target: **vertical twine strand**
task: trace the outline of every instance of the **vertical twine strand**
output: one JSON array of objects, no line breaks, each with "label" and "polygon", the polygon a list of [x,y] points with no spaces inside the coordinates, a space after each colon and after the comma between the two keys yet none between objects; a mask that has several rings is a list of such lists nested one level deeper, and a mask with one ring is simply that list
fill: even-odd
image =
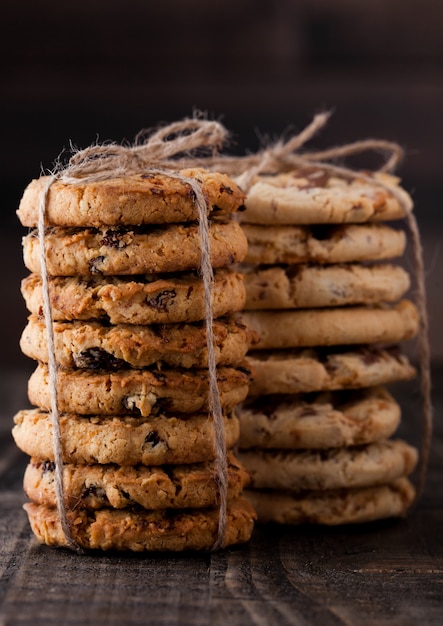
[{"label": "vertical twine strand", "polygon": [[38,215],[38,236],[40,247],[40,261],[43,297],[43,308],[48,348],[48,361],[51,408],[50,415],[52,427],[53,445],[55,468],[55,485],[57,509],[62,529],[69,547],[77,552],[81,552],[81,548],[73,538],[71,532],[67,516],[64,497],[63,470],[63,453],[62,438],[60,428],[60,419],[58,407],[58,396],[57,367],[55,355],[54,336],[50,289],[46,258],[45,221],[46,206],[49,189],[57,177],[51,175],[46,183],[39,200]]}]

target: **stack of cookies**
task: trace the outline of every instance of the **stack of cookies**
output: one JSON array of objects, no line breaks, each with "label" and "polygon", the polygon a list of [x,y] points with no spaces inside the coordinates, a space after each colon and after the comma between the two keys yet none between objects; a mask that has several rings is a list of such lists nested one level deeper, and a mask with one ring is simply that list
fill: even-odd
[{"label": "stack of cookies", "polygon": [[[194,190],[186,179],[192,178],[201,187],[210,216],[209,232],[211,261],[214,271],[212,298],[214,346],[228,460],[228,497],[226,529],[223,546],[249,540],[255,512],[241,494],[248,476],[231,451],[239,437],[239,423],[233,408],[247,396],[250,377],[244,359],[252,335],[235,314],[245,305],[243,278],[231,268],[244,258],[248,244],[240,225],[230,217],[243,204],[244,194],[227,176],[198,169],[179,171],[180,176],[153,173],[71,185],[58,180],[50,186],[46,207],[46,258],[53,323],[63,461],[64,502],[73,540],[86,549],[151,550],[211,549],[217,538],[220,505],[215,469],[214,426],[208,403],[209,385],[204,289],[200,274],[201,244]],[[39,239],[34,231],[24,238],[24,261],[31,274],[23,281],[22,292],[31,315],[21,341],[22,352],[39,362],[28,386],[29,400],[36,408],[17,413],[13,433],[17,445],[32,458],[23,481],[30,503],[25,505],[33,531],[40,541],[54,545],[66,545],[56,507],[54,457],[50,413],[51,401],[47,337],[44,318]],[[36,228],[39,202],[46,181],[44,177],[28,185],[17,213],[24,226]]]},{"label": "stack of cookies", "polygon": [[391,175],[374,174],[382,184],[396,188],[396,194],[366,180],[340,178],[314,166],[272,176],[257,177],[248,194],[241,219],[250,247],[243,267],[247,298],[244,319],[259,335],[259,343],[248,355],[254,378],[248,398],[239,411],[241,430],[239,457],[253,478],[248,495],[262,522],[339,524],[365,521],[404,514],[414,497],[414,489],[408,477],[417,463],[417,450],[403,441],[392,438],[400,422],[400,407],[385,385],[414,377],[415,371],[398,345],[418,333],[418,314],[414,304],[404,297],[410,285],[409,274],[392,260],[403,255],[406,239],[398,221],[405,217],[397,195],[405,193]]}]

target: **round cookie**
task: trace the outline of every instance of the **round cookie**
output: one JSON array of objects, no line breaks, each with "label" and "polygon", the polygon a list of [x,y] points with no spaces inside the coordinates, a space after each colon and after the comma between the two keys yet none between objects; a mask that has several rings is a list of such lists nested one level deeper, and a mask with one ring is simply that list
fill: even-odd
[{"label": "round cookie", "polygon": [[[55,181],[49,189],[46,206],[46,221],[48,225],[70,227],[89,226],[93,227],[127,225],[158,224],[194,221],[198,220],[198,212],[195,202],[195,194],[190,184],[179,179],[172,174],[164,173],[154,173],[149,171],[143,174],[92,182],[65,183],[59,180]],[[242,207],[245,196],[238,186],[226,175],[197,168],[177,171],[180,176],[194,179],[200,185],[207,204],[208,212],[216,215],[232,213]],[[37,227],[39,200],[49,177],[42,177],[31,182],[24,192],[17,214],[23,226]]]},{"label": "round cookie", "polygon": [[413,378],[417,372],[404,354],[396,346],[383,348],[367,345],[350,349],[342,348],[316,348],[292,349],[276,351],[253,351],[248,354],[248,361],[253,372],[253,379],[248,395],[289,394],[308,393],[313,391],[351,389],[374,386]]},{"label": "round cookie", "polygon": [[386,221],[404,218],[404,210],[396,196],[388,190],[376,184],[379,182],[392,188],[395,193],[403,196],[405,204],[412,205],[411,197],[398,185],[398,179],[388,174],[379,172],[372,174],[374,181],[373,185],[357,177],[350,179],[341,178],[318,167],[307,167],[276,175],[257,176],[248,192],[245,202],[246,210],[240,216],[241,221],[250,223],[279,225],[360,223],[370,221]]},{"label": "round cookie", "polygon": [[[111,228],[91,229],[72,229],[55,228],[48,231],[46,235],[46,264],[49,275],[57,276],[124,275],[185,271],[199,268],[201,263],[201,240],[198,225],[192,224],[176,224],[140,229],[120,226]],[[209,244],[211,264],[214,268],[223,267],[239,262],[244,258],[247,248],[247,240],[240,225],[236,221],[225,223],[211,222],[209,234]],[[23,238],[25,266],[33,272],[40,273],[40,249],[39,242],[35,231]]]},{"label": "round cookie", "polygon": [[[166,416],[162,414],[148,419],[129,416],[81,416],[73,414],[61,414],[60,419],[63,459],[65,463],[81,464],[116,464],[121,466],[178,464],[197,463],[209,461],[215,459],[213,421],[205,413],[182,417]],[[37,409],[19,411],[14,418],[13,436],[18,447],[30,457],[54,460],[51,419],[49,414]],[[224,420],[226,447],[231,448],[237,441],[239,434],[239,423],[235,416],[226,414]]]},{"label": "round cookie", "polygon": [[[115,370],[127,367],[142,368],[161,362],[174,367],[207,367],[207,342],[205,322],[197,322],[190,324],[135,325],[129,324],[105,325],[99,322],[73,322],[54,322],[53,326],[56,362],[64,368],[101,369]],[[237,364],[242,361],[254,339],[254,335],[237,316],[214,320],[213,327],[215,360],[218,365]],[[43,320],[35,315],[31,315],[21,337],[20,344],[22,352],[31,358],[44,362],[48,362],[46,328]]]},{"label": "round cookie", "polygon": [[243,322],[258,334],[258,342],[254,347],[260,349],[281,349],[299,347],[377,343],[397,343],[411,338],[418,333],[419,315],[414,304],[406,299],[392,306],[359,306],[323,309],[260,311],[256,310],[246,311],[242,314]]},{"label": "round cookie", "polygon": [[[138,506],[153,510],[172,508],[201,508],[218,505],[218,489],[215,477],[215,467],[213,462],[194,464],[147,467],[145,466],[123,467],[112,465],[102,465],[66,464],[63,468],[63,479],[65,506],[69,509],[85,508],[90,509],[97,509],[109,506],[118,509]],[[24,490],[30,500],[37,504],[56,506],[55,482],[55,463],[32,458],[26,469],[24,477]],[[229,499],[238,498],[249,480],[249,476],[230,451],[228,455],[227,495]]]},{"label": "round cookie", "polygon": [[416,448],[400,440],[384,440],[361,446],[334,448],[319,450],[254,450],[240,451],[239,458],[251,476],[251,488],[264,489],[285,489],[293,491],[338,489],[380,485],[411,474],[417,462],[418,454]]},{"label": "round cookie", "polygon": [[404,232],[381,223],[336,225],[298,226],[285,225],[278,226],[241,223],[248,240],[248,250],[244,263],[257,264],[289,264],[313,262],[322,264],[372,261],[389,259],[401,256],[405,250],[406,236]]},{"label": "round cookie", "polygon": [[283,449],[294,450],[339,448],[365,444],[390,437],[398,427],[401,415],[400,406],[384,388],[362,389],[353,393],[327,392],[307,395],[273,396],[250,398],[236,410],[240,423],[240,432],[239,447],[243,449],[259,448],[264,449]]},{"label": "round cookie", "polygon": [[282,309],[332,307],[354,304],[376,304],[382,302],[394,302],[403,296],[410,286],[409,274],[402,267],[391,265],[381,265],[365,266],[356,264],[320,266],[296,265],[284,267],[275,266],[263,269],[245,267],[245,280],[246,300],[245,309]]},{"label": "round cookie", "polygon": [[273,522],[283,524],[310,524],[333,525],[363,523],[391,517],[400,517],[405,515],[415,498],[415,490],[409,479],[401,478],[390,483],[378,486],[350,489],[319,491],[312,491],[299,493],[280,491],[246,490],[244,494],[256,510],[258,522],[263,523]]},{"label": "round cookie", "polygon": [[[134,414],[146,417],[159,411],[187,413],[193,413],[209,410],[209,383],[208,370],[184,370],[164,368],[148,370],[117,370],[113,372],[103,371],[67,370],[59,369],[57,373],[57,397],[58,407],[61,412],[71,412],[83,415],[105,415]],[[247,397],[251,371],[240,366],[236,367],[221,366],[217,370],[217,379],[221,406],[228,412]],[[48,366],[40,363],[28,381],[28,395],[31,403],[47,410],[51,410],[51,402]]]},{"label": "round cookie", "polygon": [[[94,550],[145,551],[211,550],[217,540],[219,513],[218,508],[157,511],[137,510],[115,510],[107,508],[94,511],[78,510],[66,512],[73,538],[82,548]],[[33,531],[39,542],[54,546],[67,546],[67,542],[61,528],[56,509],[27,502],[24,506]],[[252,507],[244,497],[229,501],[227,509],[227,524],[223,543],[223,547],[249,541],[256,516]]]},{"label": "round cookie", "polygon": [[[154,275],[131,277],[94,277],[84,280],[78,277],[53,277],[50,281],[50,290],[53,319],[57,321],[103,319],[107,320],[112,324],[126,323],[135,324],[155,324],[199,321],[205,319],[205,303],[202,279],[196,274],[162,275]],[[244,306],[245,298],[243,279],[241,275],[228,269],[219,269],[214,272],[214,282],[212,286],[212,311],[215,318],[241,310]],[[31,274],[22,281],[22,293],[29,311],[40,316],[43,308],[42,285],[40,275]]]}]

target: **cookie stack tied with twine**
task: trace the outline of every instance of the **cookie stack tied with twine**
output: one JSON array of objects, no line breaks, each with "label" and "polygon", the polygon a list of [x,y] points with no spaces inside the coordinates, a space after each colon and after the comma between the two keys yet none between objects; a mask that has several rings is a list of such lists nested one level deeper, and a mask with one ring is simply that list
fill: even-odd
[{"label": "cookie stack tied with twine", "polygon": [[[425,426],[419,492],[423,484],[431,430],[429,355],[421,248],[410,197],[398,184],[398,180],[386,172],[358,173],[323,161],[371,148],[395,151],[384,169],[391,170],[400,154],[398,147],[384,142],[368,141],[315,154],[291,155],[327,121],[327,115],[317,116],[311,126],[291,142],[262,153],[237,180],[249,191],[241,218],[250,246],[244,265],[246,297],[244,320],[259,334],[259,343],[248,356],[254,378],[248,399],[239,410],[241,433],[239,458],[253,477],[248,496],[262,522],[339,524],[361,522],[405,514],[417,493],[408,477],[416,467],[419,450],[394,436],[400,421],[400,406],[384,385],[414,377],[416,372],[397,344],[420,333],[421,359]],[[404,253],[406,233],[386,222],[406,220],[411,228],[417,272],[418,306],[404,297],[410,286],[409,273],[391,261]]]},{"label": "cookie stack tied with twine", "polygon": [[30,502],[25,505],[33,531],[41,542],[80,549],[159,550],[211,549],[247,541],[251,535],[255,513],[241,493],[249,477],[231,451],[239,436],[239,422],[232,410],[247,396],[250,374],[243,361],[252,335],[235,314],[245,305],[243,278],[231,268],[245,257],[247,242],[241,228],[231,217],[243,204],[244,194],[228,176],[197,168],[179,169],[179,164],[192,165],[192,150],[214,149],[224,140],[225,130],[219,124],[202,120],[187,120],[162,129],[134,147],[96,146],[72,156],[67,169],[32,182],[25,191],[18,213],[22,225],[37,229],[24,238],[24,262],[32,273],[23,281],[22,292],[31,315],[21,341],[22,351],[40,362],[29,382],[29,398],[35,409],[20,411],[15,417],[14,437],[18,446],[32,457],[23,483]]}]

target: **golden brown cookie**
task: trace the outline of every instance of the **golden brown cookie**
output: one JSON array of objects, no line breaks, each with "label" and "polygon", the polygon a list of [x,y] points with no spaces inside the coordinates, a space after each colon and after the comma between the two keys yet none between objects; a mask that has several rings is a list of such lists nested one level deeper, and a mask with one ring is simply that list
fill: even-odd
[{"label": "golden brown cookie", "polygon": [[343,347],[331,348],[305,348],[274,351],[258,350],[249,353],[248,360],[253,372],[253,380],[248,393],[252,396],[272,394],[295,394],[326,390],[351,389],[374,386],[413,378],[417,372],[397,346],[383,347],[367,345],[348,349]]},{"label": "golden brown cookie", "polygon": [[303,264],[288,266],[274,266],[262,269],[242,266],[245,272],[246,310],[257,309],[283,309],[333,307],[355,304],[377,304],[383,302],[394,302],[400,299],[410,287],[409,274],[399,266],[384,264],[366,266],[359,264],[345,264],[341,265],[313,266]]},{"label": "golden brown cookie", "polygon": [[[200,268],[201,261],[201,238],[197,224],[175,224],[140,228],[121,227],[89,229],[74,229],[52,228],[46,235],[46,264],[48,273],[53,276],[130,275],[152,273],[186,271]],[[247,248],[247,240],[240,225],[236,221],[225,223],[211,223],[209,234],[209,245],[211,264],[213,268],[224,267],[239,262],[244,258]],[[25,266],[33,272],[40,273],[40,250],[39,241],[34,231],[23,239]]]},{"label": "golden brown cookie", "polygon": [[[115,370],[126,367],[141,368],[150,366],[160,362],[175,367],[196,368],[207,367],[207,341],[205,322],[174,324],[140,325],[125,324],[107,325],[95,321],[87,322],[73,321],[53,323],[56,362],[64,368],[99,369]],[[214,348],[216,363],[220,365],[235,365],[242,361],[255,336],[242,322],[239,316],[216,319],[213,324]],[[31,315],[21,337],[20,345],[23,353],[31,358],[44,362],[48,362],[46,328],[43,320],[35,315]]]},{"label": "golden brown cookie", "polygon": [[333,525],[361,523],[392,517],[400,517],[404,515],[415,499],[415,490],[409,479],[401,478],[386,484],[361,488],[319,491],[308,491],[299,493],[277,490],[245,490],[245,495],[257,511],[258,522],[265,523],[274,522],[282,524],[312,524]]},{"label": "golden brown cookie", "polygon": [[[46,219],[48,225],[69,227],[89,226],[93,227],[127,225],[158,224],[194,221],[198,219],[198,212],[195,202],[195,194],[190,184],[179,179],[172,174],[147,172],[143,174],[85,183],[69,184],[58,180],[53,183],[49,190],[46,207]],[[200,185],[208,207],[208,212],[217,215],[231,213],[242,207],[245,196],[238,186],[226,175],[197,168],[177,171],[180,176],[194,179]],[[22,224],[28,227],[37,227],[39,201],[44,187],[47,183],[47,176],[31,181],[23,194],[17,214]]]},{"label": "golden brown cookie", "polygon": [[[209,461],[215,459],[213,420],[205,413],[187,416],[182,414],[177,417],[162,414],[148,419],[129,416],[81,416],[73,414],[61,414],[60,419],[60,427],[64,462],[76,464],[115,464],[123,466],[131,466],[141,464],[150,466],[155,465],[197,463]],[[31,457],[42,458],[54,461],[51,418],[49,414],[37,409],[19,411],[14,418],[13,436],[18,447]],[[226,447],[231,448],[237,441],[239,434],[238,418],[231,414],[226,414],[224,420]]]},{"label": "golden brown cookie", "polygon": [[[92,550],[149,551],[209,550],[214,546],[218,533],[219,508],[156,511],[140,510],[116,510],[107,508],[95,511],[77,510],[68,512],[67,515],[74,540],[83,548]],[[68,546],[55,508],[28,503],[24,507],[28,515],[33,532],[40,542],[54,546]],[[223,543],[224,547],[248,541],[251,536],[256,515],[252,507],[246,499],[239,498],[229,502],[227,510],[227,525]]]},{"label": "golden brown cookie", "polygon": [[259,349],[281,349],[299,347],[377,343],[396,343],[412,338],[418,331],[419,317],[417,309],[413,303],[406,299],[394,305],[376,306],[358,306],[335,308],[277,311],[245,311],[242,316],[244,321],[258,336],[258,342],[255,347]]},{"label": "golden brown cookie", "polygon": [[289,264],[313,262],[322,264],[337,263],[360,262],[391,259],[403,255],[406,243],[406,236],[404,232],[381,223],[336,225],[294,226],[265,225],[241,223],[248,240],[248,250],[244,263],[255,264]]},{"label": "golden brown cookie", "polygon": [[[189,413],[207,411],[209,407],[209,382],[208,369],[187,369],[155,368],[143,370],[117,370],[113,372],[105,371],[67,370],[59,369],[57,375],[58,407],[61,412],[70,412],[82,415],[105,415],[134,414],[146,417],[159,411]],[[217,369],[217,380],[221,405],[226,411],[230,411],[247,396],[251,372],[245,367],[237,367],[222,366]],[[29,380],[28,389],[29,400],[33,404],[47,410],[51,408],[50,388],[48,367],[44,364],[39,364]]]},{"label": "golden brown cookie", "polygon": [[[125,323],[136,324],[146,324],[188,322],[199,321],[205,319],[205,304],[203,282],[199,275],[191,274],[157,274],[133,277],[92,277],[86,280],[76,277],[55,277],[50,280],[50,291],[53,317],[55,321],[103,319],[113,324]],[[214,272],[214,280],[212,292],[212,308],[214,318],[242,310],[245,300],[243,279],[241,275],[228,269],[219,269]],[[42,283],[39,275],[31,274],[22,281],[22,293],[29,311],[41,316],[43,309]]]},{"label": "golden brown cookie", "polygon": [[401,477],[407,476],[414,470],[418,456],[417,449],[401,440],[381,440],[367,445],[316,450],[245,450],[239,452],[239,458],[251,476],[251,488],[264,489],[287,489],[292,491],[319,490],[364,487],[385,484]]},{"label": "golden brown cookie", "polygon": [[401,413],[400,407],[388,391],[382,388],[374,388],[350,392],[327,392],[303,395],[280,395],[250,398],[236,410],[240,423],[240,433],[239,447],[243,449],[285,449],[293,450],[338,448],[364,444],[390,437],[399,426]]},{"label": "golden brown cookie", "polygon": [[[118,509],[136,506],[153,510],[172,508],[201,508],[218,505],[218,487],[216,482],[214,462],[205,463],[146,467],[142,465],[133,466],[69,464],[63,466],[63,481],[65,505],[68,509],[76,509],[80,508],[95,509],[110,507]],[[51,461],[34,459],[27,466],[24,478],[24,490],[30,500],[37,504],[56,507],[55,480],[55,464]],[[244,487],[249,481],[249,476],[231,451],[228,455],[227,496],[229,500],[239,497]]]},{"label": "golden brown cookie", "polygon": [[[371,221],[386,221],[404,218],[405,212],[394,192],[403,197],[406,203],[412,203],[408,194],[399,185],[399,180],[391,175],[379,172],[372,174],[375,183],[371,184],[357,177],[350,179],[340,178],[319,167],[309,167],[271,176],[267,175],[257,176],[248,192],[245,204],[246,210],[241,215],[241,220],[250,223],[271,225],[286,224],[297,225],[355,223]],[[389,188],[381,187],[376,182],[380,182]]]}]

